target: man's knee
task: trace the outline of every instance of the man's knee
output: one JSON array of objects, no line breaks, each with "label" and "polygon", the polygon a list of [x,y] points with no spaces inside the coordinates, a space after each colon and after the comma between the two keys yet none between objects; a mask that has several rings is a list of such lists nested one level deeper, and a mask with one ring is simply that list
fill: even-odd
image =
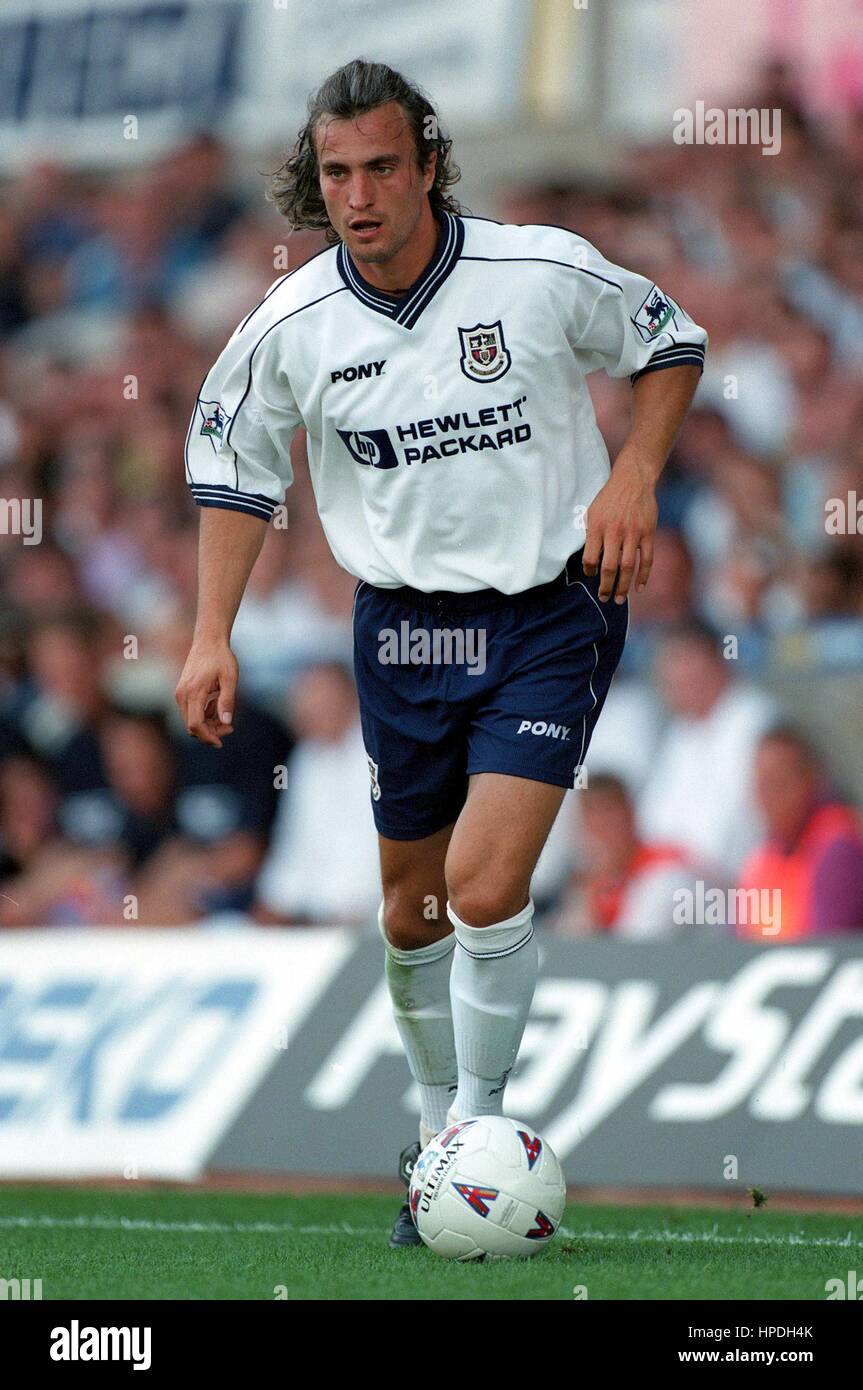
[{"label": "man's knee", "polygon": [[505,921],[521,912],[529,900],[529,886],[509,878],[504,871],[496,872],[487,865],[478,866],[447,864],[447,882],[449,902],[454,913],[467,925],[475,927],[489,926]]},{"label": "man's knee", "polygon": [[421,949],[452,930],[445,911],[446,904],[433,894],[424,894],[410,883],[385,885],[383,902],[379,914],[379,924],[383,936],[395,949],[407,951]]}]

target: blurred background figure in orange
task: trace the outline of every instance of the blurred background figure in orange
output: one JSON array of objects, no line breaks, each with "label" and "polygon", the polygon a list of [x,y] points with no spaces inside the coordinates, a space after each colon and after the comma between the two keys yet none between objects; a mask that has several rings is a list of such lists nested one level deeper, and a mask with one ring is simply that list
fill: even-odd
[{"label": "blurred background figure in orange", "polygon": [[579,935],[591,932],[608,932],[625,939],[638,940],[663,938],[680,929],[675,926],[675,908],[681,889],[693,892],[696,880],[706,876],[684,845],[669,842],[644,840],[637,831],[635,805],[623,781],[610,774],[595,774],[579,794],[581,799],[584,869],[572,877],[555,929],[562,935]]},{"label": "blurred background figure in orange", "polygon": [[[860,815],[832,786],[823,761],[805,737],[788,725],[769,730],[757,747],[754,776],[756,796],[766,825],[766,839],[749,857],[741,870],[740,889],[778,892],[779,929],[771,939],[787,940],[819,933],[863,930],[863,827]],[[740,926],[740,934],[764,935],[758,925]]]}]

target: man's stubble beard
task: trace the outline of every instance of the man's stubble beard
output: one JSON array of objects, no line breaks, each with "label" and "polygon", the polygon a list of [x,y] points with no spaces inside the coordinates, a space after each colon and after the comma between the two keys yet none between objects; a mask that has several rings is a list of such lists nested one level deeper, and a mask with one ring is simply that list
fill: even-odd
[{"label": "man's stubble beard", "polygon": [[422,208],[421,203],[417,209],[416,216],[412,225],[395,243],[390,249],[383,251],[370,251],[364,255],[362,248],[351,250],[351,255],[354,260],[367,264],[385,264],[399,253],[407,243],[416,230],[422,214]]}]

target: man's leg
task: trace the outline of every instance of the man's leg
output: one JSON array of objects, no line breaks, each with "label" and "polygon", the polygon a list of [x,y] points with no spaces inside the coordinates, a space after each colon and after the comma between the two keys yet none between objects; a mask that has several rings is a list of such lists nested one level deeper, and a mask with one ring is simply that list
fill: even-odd
[{"label": "man's leg", "polygon": [[450,981],[455,1044],[458,1061],[458,1091],[450,1109],[450,1119],[502,1113],[504,1088],[517,1056],[536,983],[537,951],[533,931],[530,884],[535,865],[564,798],[564,789],[518,777],[494,773],[481,773],[471,776],[467,800],[451,835],[445,866],[448,895],[447,913],[455,929],[456,946]]},{"label": "man's leg", "polygon": [[457,1072],[450,999],[450,974],[455,940],[446,912],[447,886],[443,867],[454,826],[450,825],[430,836],[417,840],[401,841],[379,837],[384,898],[378,920],[386,945],[386,975],[397,1027],[421,1098],[420,1139],[422,1147],[445,1125],[448,1108],[456,1089]]}]

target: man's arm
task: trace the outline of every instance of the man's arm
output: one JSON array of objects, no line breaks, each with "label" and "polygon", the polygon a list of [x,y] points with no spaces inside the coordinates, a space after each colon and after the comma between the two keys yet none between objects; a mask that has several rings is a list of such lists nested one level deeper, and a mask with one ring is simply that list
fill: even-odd
[{"label": "man's arm", "polygon": [[653,542],[658,516],[655,489],[660,474],[689,407],[700,378],[700,368],[691,364],[645,373],[633,383],[633,426],[613,465],[611,477],[588,508],[586,540],[583,553],[584,574],[595,575],[601,559],[599,599],[606,602],[611,596],[617,579],[615,602],[624,603],[640,556],[636,590],[641,591],[647,583],[653,558]]},{"label": "man's arm", "polygon": [[249,576],[263,544],[267,527],[265,521],[242,511],[215,507],[201,507],[198,554],[198,605],[193,641],[175,695],[188,731],[203,742],[222,748],[221,737],[233,732],[233,713],[239,666],[230,647],[230,634]]}]

